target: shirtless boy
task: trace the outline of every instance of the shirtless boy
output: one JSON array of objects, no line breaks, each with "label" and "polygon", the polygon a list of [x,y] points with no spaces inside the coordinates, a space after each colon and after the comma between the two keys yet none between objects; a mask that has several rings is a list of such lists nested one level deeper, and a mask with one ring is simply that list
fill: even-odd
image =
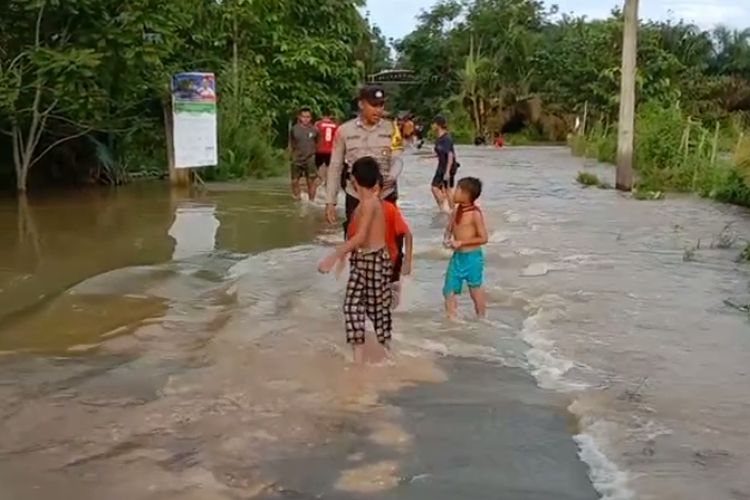
[{"label": "shirtless boy", "polygon": [[[386,241],[393,266],[392,283],[392,309],[396,309],[399,305],[401,294],[401,286],[402,276],[409,276],[411,272],[413,259],[413,236],[409,226],[398,206],[395,199],[382,200],[386,225]],[[376,192],[380,197],[380,192],[383,188],[382,175]],[[350,234],[355,233],[351,224],[348,229]]]},{"label": "shirtless boy", "polygon": [[454,194],[455,209],[444,234],[444,245],[454,250],[446,273],[443,291],[448,318],[455,319],[457,312],[457,296],[461,294],[464,281],[468,284],[469,292],[475,307],[476,314],[480,317],[484,317],[486,313],[486,296],[483,289],[484,257],[482,246],[488,242],[488,236],[482,213],[475,203],[481,194],[482,184],[479,179],[472,177],[461,178],[457,185]]},{"label": "shirtless boy", "polygon": [[365,319],[369,318],[373,325],[378,341],[388,349],[392,327],[391,309],[392,301],[392,263],[386,241],[386,221],[384,208],[378,194],[381,175],[378,163],[374,158],[367,156],[355,161],[352,167],[352,183],[359,200],[359,204],[352,215],[352,222],[357,229],[347,242],[337,247],[335,251],[321,262],[318,268],[321,273],[329,273],[340,260],[350,253],[350,275],[347,286],[344,304],[344,314],[347,342],[353,345],[354,362],[360,363],[364,360]]}]

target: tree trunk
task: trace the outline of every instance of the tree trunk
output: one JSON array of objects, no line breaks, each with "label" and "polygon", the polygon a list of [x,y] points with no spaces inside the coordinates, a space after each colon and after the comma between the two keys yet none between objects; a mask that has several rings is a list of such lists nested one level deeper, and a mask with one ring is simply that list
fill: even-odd
[{"label": "tree trunk", "polygon": [[472,98],[472,105],[474,117],[475,133],[475,137],[480,137],[481,133],[480,115],[478,103],[475,95],[472,95],[471,100]]},{"label": "tree trunk", "polygon": [[638,22],[638,0],[625,0],[624,15],[624,33],[623,42],[620,107],[618,125],[618,146],[617,157],[616,186],[618,190],[628,191],[632,190],[633,180],[634,137],[635,115],[635,88]]}]

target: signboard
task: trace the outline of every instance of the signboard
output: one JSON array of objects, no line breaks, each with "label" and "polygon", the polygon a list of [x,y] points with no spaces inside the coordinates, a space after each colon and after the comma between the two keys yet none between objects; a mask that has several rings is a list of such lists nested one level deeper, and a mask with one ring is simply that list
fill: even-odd
[{"label": "signboard", "polygon": [[413,84],[417,83],[414,72],[412,70],[402,69],[391,69],[389,70],[385,70],[374,74],[368,75],[368,81],[371,83],[383,83],[406,84]]},{"label": "signboard", "polygon": [[216,83],[214,73],[180,73],[174,76],[172,80],[173,137],[175,168],[186,168],[218,165],[216,90]]}]

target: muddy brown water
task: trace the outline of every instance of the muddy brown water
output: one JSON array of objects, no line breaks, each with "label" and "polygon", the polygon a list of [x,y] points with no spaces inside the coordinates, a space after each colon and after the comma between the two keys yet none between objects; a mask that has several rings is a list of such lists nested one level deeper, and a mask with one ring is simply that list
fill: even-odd
[{"label": "muddy brown water", "polygon": [[[491,304],[488,321],[473,321],[466,301],[460,323],[446,323],[441,316],[440,281],[449,256],[440,246],[444,217],[435,212],[427,187],[435,160],[414,153],[407,156],[400,203],[416,235],[415,275],[405,285],[404,303],[396,318],[396,358],[391,365],[349,367],[341,330],[340,307],[343,282],[316,274],[314,266],[341,234],[323,223],[319,205],[290,202],[284,182],[261,182],[246,186],[214,186],[206,193],[180,194],[150,183],[113,191],[94,190],[0,201],[0,433],[0,499],[93,498],[163,499],[318,498],[719,499],[750,499],[749,399],[750,333],[747,316],[723,301],[748,302],[749,269],[734,262],[750,224],[746,211],[687,197],[640,203],[613,192],[579,188],[572,180],[584,164],[562,148],[462,148],[462,174],[478,175],[486,182],[481,204],[490,224],[486,278]],[[605,177],[613,175],[607,166],[585,165]]]}]

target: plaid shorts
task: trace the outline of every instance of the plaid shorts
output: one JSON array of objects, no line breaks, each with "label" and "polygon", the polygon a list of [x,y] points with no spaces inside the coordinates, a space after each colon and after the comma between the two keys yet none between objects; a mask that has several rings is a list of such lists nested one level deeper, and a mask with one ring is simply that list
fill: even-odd
[{"label": "plaid shorts", "polygon": [[354,252],[350,260],[350,276],[347,286],[344,304],[344,315],[346,330],[347,342],[354,344],[363,344],[365,340],[365,321],[368,317],[373,324],[378,341],[384,343],[391,339],[392,321],[391,315],[392,295],[391,281],[392,273],[392,265],[390,257],[386,249],[381,249],[370,253]]}]

